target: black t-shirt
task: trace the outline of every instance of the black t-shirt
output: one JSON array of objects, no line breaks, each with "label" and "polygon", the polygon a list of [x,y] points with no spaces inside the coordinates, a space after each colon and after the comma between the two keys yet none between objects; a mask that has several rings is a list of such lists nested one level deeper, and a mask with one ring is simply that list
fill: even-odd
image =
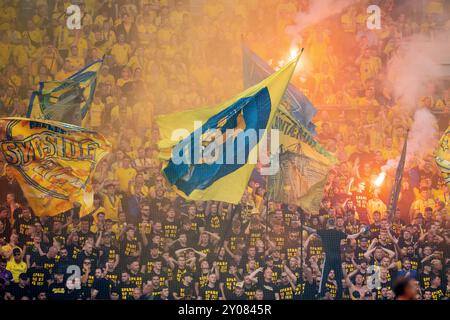
[{"label": "black t-shirt", "polygon": [[137,287],[142,288],[142,286],[144,282],[144,278],[145,278],[144,274],[139,272],[135,273],[131,273],[130,271],[130,282],[136,286]]},{"label": "black t-shirt", "polygon": [[[224,259],[222,259],[218,258],[218,259],[214,261],[212,261],[211,266],[215,261],[219,272],[220,278],[222,278],[227,272],[229,268],[230,263],[232,263],[231,259],[227,257]],[[213,260],[212,258],[211,260]]]},{"label": "black t-shirt", "polygon": [[[33,245],[34,246],[28,246],[26,247],[25,256],[30,256],[30,265],[34,265],[32,264],[36,262],[42,261],[43,257],[44,256],[41,256],[38,249]],[[41,248],[43,252],[47,252],[48,251],[48,247],[45,247],[47,246],[41,244]]]},{"label": "black t-shirt", "polygon": [[56,258],[49,258],[49,257],[45,255],[40,258],[41,263],[45,270],[46,269],[49,273],[53,273],[53,270],[56,264]]},{"label": "black t-shirt", "polygon": [[105,274],[105,278],[109,280],[111,288],[117,287],[115,286],[119,283],[120,277],[120,276],[118,272],[112,271],[113,272],[108,272]]},{"label": "black t-shirt", "polygon": [[243,293],[242,294],[238,296],[234,293],[231,293],[228,299],[228,300],[237,301],[243,301],[248,300],[247,294]]},{"label": "black t-shirt", "polygon": [[81,246],[80,246],[77,244],[69,244],[71,245],[67,245],[66,247],[68,251],[69,256],[71,260],[77,262],[78,260],[78,256],[82,250]]},{"label": "black t-shirt", "polygon": [[191,230],[197,234],[199,233],[199,228],[203,228],[205,224],[204,220],[200,218],[196,217],[195,218],[190,220],[191,222]]},{"label": "black t-shirt", "polygon": [[190,268],[187,267],[181,268],[178,266],[177,266],[173,269],[172,276],[172,281],[175,282],[181,282],[183,277],[185,273],[190,271]]},{"label": "black t-shirt", "polygon": [[275,300],[275,295],[278,291],[277,285],[272,282],[267,282],[263,280],[263,281],[258,282],[258,288],[262,290],[263,292],[264,300]]},{"label": "black t-shirt", "polygon": [[440,300],[445,296],[444,292],[441,287],[435,288],[430,287],[430,288],[427,289],[431,292],[432,298],[432,300]]},{"label": "black t-shirt", "polygon": [[65,245],[67,240],[67,237],[62,231],[61,234],[57,234],[52,232],[50,232],[48,236],[49,240],[49,242],[52,246],[54,240],[60,241],[59,242],[63,245]]},{"label": "black t-shirt", "polygon": [[223,282],[225,294],[227,297],[233,293],[236,285],[238,281],[239,281],[235,275],[228,273],[227,273],[220,277],[221,281],[222,284]]},{"label": "black t-shirt", "polygon": [[317,233],[320,236],[324,250],[326,255],[326,259],[340,259],[340,244],[341,240],[346,239],[347,235],[344,232],[333,229],[328,229],[324,230],[318,230]]},{"label": "black t-shirt", "polygon": [[141,265],[142,265],[146,266],[145,270],[146,274],[150,274],[153,270],[153,267],[156,261],[161,261],[164,266],[164,259],[160,256],[152,257],[149,252],[146,254],[142,255],[141,261]]},{"label": "black t-shirt", "polygon": [[179,224],[175,219],[173,222],[166,220],[163,223],[162,227],[163,229],[163,235],[166,239],[167,238],[174,240],[177,239],[179,230]]},{"label": "black t-shirt", "polygon": [[317,287],[314,281],[311,283],[306,281],[300,280],[297,285],[295,289],[294,301],[295,300],[313,300],[316,298],[317,292],[318,292]]},{"label": "black t-shirt", "polygon": [[53,283],[49,285],[48,294],[48,299],[51,300],[64,300],[69,299],[68,293],[68,289],[66,287],[65,283]]},{"label": "black t-shirt", "polygon": [[98,291],[97,295],[96,296],[96,300],[109,300],[110,296],[111,285],[111,281],[107,278],[95,278],[93,283],[92,288]]},{"label": "black t-shirt", "polygon": [[254,300],[255,295],[258,288],[254,285],[246,286],[244,284],[244,293],[246,296],[248,301],[249,300]]},{"label": "black t-shirt", "polygon": [[184,285],[183,283],[178,283],[172,290],[172,292],[176,293],[179,299],[180,298],[183,300],[191,300],[195,299],[195,295],[194,288],[192,284],[188,285]]},{"label": "black t-shirt", "polygon": [[79,231],[78,233],[79,239],[79,243],[83,245],[84,245],[85,241],[89,238],[95,238],[95,234],[89,231],[85,232]]},{"label": "black t-shirt", "polygon": [[127,300],[129,296],[132,296],[133,291],[136,287],[134,284],[130,283],[129,284],[125,283],[120,283],[117,287],[120,297],[121,300]]},{"label": "black t-shirt", "polygon": [[199,245],[195,246],[195,249],[200,252],[205,253],[203,254],[210,255],[213,251],[212,246],[213,245],[209,244],[205,246],[203,245]]},{"label": "black t-shirt", "polygon": [[206,229],[211,232],[216,233],[220,232],[222,228],[223,220],[220,214],[212,214],[208,217],[207,222]]},{"label": "black t-shirt", "polygon": [[[130,240],[129,241],[126,237],[122,242],[120,248],[121,246],[121,253],[120,255],[121,259],[124,258],[126,259],[132,256],[132,254],[139,250],[139,242],[137,239],[137,238]],[[127,263],[127,261],[123,261],[121,262]]]},{"label": "black t-shirt", "polygon": [[108,246],[102,245],[100,248],[101,256],[100,254],[99,261],[99,265],[103,267],[109,259],[116,259],[116,255],[119,255],[119,249],[114,246]]},{"label": "black t-shirt", "polygon": [[14,296],[15,300],[20,300],[25,296],[31,298],[32,298],[32,293],[29,286],[28,285],[24,287],[23,287],[16,283],[12,283],[6,290],[8,292],[12,295]]},{"label": "black t-shirt", "polygon": [[293,300],[294,298],[294,294],[295,292],[290,283],[286,283],[288,284],[281,284],[278,286],[278,290],[280,298],[280,300]]},{"label": "black t-shirt", "polygon": [[37,295],[40,291],[45,290],[48,284],[48,280],[50,279],[50,274],[47,269],[45,269],[41,267],[32,267],[27,270],[27,274],[29,278],[29,282],[31,291],[32,291],[33,295]]},{"label": "black t-shirt", "polygon": [[208,285],[205,286],[200,289],[199,295],[202,299],[203,300],[219,300],[220,297],[222,297],[221,291],[217,283],[212,288]]},{"label": "black t-shirt", "polygon": [[22,246],[26,241],[30,239],[30,236],[26,233],[28,233],[28,229],[33,225],[35,220],[32,218],[28,219],[30,220],[25,220],[25,219],[21,217],[16,220],[13,228],[17,231],[19,238],[19,242]]},{"label": "black t-shirt", "polygon": [[83,251],[81,251],[78,255],[78,259],[77,263],[82,269],[84,260],[89,259],[91,263],[91,269],[95,269],[97,267],[98,261],[98,256],[96,252],[92,252],[92,254],[88,254]]}]

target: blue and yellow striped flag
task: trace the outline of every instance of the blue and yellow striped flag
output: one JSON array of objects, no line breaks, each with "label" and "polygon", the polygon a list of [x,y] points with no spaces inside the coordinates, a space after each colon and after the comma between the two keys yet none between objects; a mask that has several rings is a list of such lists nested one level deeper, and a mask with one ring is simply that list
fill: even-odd
[{"label": "blue and yellow striped flag", "polygon": [[[256,159],[260,148],[260,142],[267,138],[267,134],[270,129],[281,99],[287,88],[300,56],[264,80],[228,101],[217,106],[161,116],[157,118],[161,140],[159,144],[161,158],[168,161],[163,171],[164,176],[180,195],[189,200],[209,200],[224,201],[230,203],[239,203],[255,166],[255,162],[248,159]],[[219,161],[209,162],[202,161],[201,156],[193,149],[201,142],[204,150],[217,143],[225,145],[225,150],[216,156]],[[215,130],[225,135],[221,143],[207,137],[209,130]],[[259,132],[258,138],[254,140],[244,138],[253,130]],[[228,134],[230,129],[241,129],[232,134]],[[188,160],[180,163],[179,159],[183,157]],[[204,146],[205,141],[211,144]]]},{"label": "blue and yellow striped flag", "polygon": [[27,118],[57,121],[76,125],[80,125],[89,110],[90,105],[93,100],[96,87],[98,72],[103,62],[103,59],[94,62],[82,69],[65,80],[59,80],[44,82],[40,82],[38,90],[34,91],[31,95],[27,114]]},{"label": "blue and yellow striped flag", "polygon": [[435,159],[438,166],[441,172],[445,182],[449,187],[450,185],[450,130],[450,125],[440,140],[438,147],[436,151],[436,155]]}]

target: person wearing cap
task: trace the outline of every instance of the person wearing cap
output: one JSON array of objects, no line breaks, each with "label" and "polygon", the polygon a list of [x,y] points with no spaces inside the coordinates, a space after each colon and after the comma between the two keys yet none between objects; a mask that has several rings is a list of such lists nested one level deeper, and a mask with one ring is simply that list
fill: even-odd
[{"label": "person wearing cap", "polygon": [[12,259],[9,260],[6,266],[6,269],[12,273],[14,282],[17,283],[19,282],[19,275],[23,273],[26,273],[27,269],[27,264],[23,261],[22,250],[19,248],[14,248],[12,251]]},{"label": "person wearing cap", "polygon": [[322,273],[320,287],[320,294],[324,294],[325,290],[326,280],[328,277],[331,270],[334,270],[337,287],[336,298],[341,300],[342,294],[342,278],[343,280],[340,246],[341,240],[348,239],[355,239],[364,232],[363,227],[357,234],[348,235],[341,231],[335,230],[335,220],[331,218],[327,221],[326,229],[317,230],[304,225],[304,229],[309,232],[317,234],[320,238],[325,252],[325,261]]}]

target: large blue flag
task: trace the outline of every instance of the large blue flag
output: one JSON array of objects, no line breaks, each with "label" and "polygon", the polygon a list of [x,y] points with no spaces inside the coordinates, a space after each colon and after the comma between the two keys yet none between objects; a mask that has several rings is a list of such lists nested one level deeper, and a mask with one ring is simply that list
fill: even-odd
[{"label": "large blue flag", "polygon": [[[317,111],[313,105],[305,95],[294,86],[290,84],[287,89],[282,101],[280,104],[280,108],[285,110],[297,121],[313,135],[315,135],[315,126],[312,122],[312,118],[316,115]],[[274,71],[264,60],[251,50],[244,44],[242,45],[243,55],[243,70],[244,84],[245,88],[251,87],[264,79],[274,72]]]}]

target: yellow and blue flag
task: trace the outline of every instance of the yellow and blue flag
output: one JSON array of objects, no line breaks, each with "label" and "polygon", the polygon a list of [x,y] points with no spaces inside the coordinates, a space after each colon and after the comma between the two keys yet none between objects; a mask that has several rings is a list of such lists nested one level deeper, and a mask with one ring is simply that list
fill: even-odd
[{"label": "yellow and blue flag", "polygon": [[84,119],[89,110],[90,105],[93,100],[97,82],[97,74],[103,62],[103,58],[90,64],[77,72],[65,80],[60,80],[44,82],[40,82],[38,90],[34,91],[31,95],[27,114],[27,118],[57,121],[77,125],[81,125],[82,120]]},{"label": "yellow and blue flag", "polygon": [[[280,103],[279,109],[289,114],[300,124],[309,131],[311,135],[315,136],[315,126],[312,121],[317,112],[317,110],[308,98],[297,88],[292,83],[288,87],[284,96]],[[242,44],[243,66],[243,71],[244,87],[247,88],[256,84],[274,72],[270,65],[244,44]]]},{"label": "yellow and blue flag", "polygon": [[111,149],[109,142],[100,134],[80,127],[60,122],[19,118],[2,118],[0,122],[0,155],[6,164],[13,169],[13,173],[34,213],[39,216],[43,215],[52,216],[64,212],[73,208],[75,202],[80,204],[80,216],[91,212],[93,204],[93,191],[91,179],[97,164]]},{"label": "yellow and blue flag", "polygon": [[[281,100],[285,93],[300,56],[298,57],[261,82],[226,102],[214,107],[200,109],[161,116],[157,118],[161,140],[159,144],[161,158],[168,161],[163,170],[163,174],[179,194],[188,200],[209,200],[224,201],[230,203],[239,203],[255,166],[255,162],[248,159],[256,159],[260,146],[260,142],[266,139]],[[201,143],[203,148],[209,148],[202,143],[214,141],[206,137],[210,130],[216,130],[225,135],[224,150],[216,157],[220,161],[204,162],[194,149],[197,144]],[[245,139],[245,135],[252,131],[264,132],[255,139]],[[236,134],[227,135],[230,129],[235,129]],[[178,162],[179,157],[185,157],[188,161]],[[180,137],[180,130],[185,130],[184,136]],[[239,140],[246,143],[238,143]]]},{"label": "yellow and blue flag", "polygon": [[450,126],[449,126],[439,142],[438,148],[437,148],[435,157],[436,163],[440,170],[446,184],[450,187]]}]

